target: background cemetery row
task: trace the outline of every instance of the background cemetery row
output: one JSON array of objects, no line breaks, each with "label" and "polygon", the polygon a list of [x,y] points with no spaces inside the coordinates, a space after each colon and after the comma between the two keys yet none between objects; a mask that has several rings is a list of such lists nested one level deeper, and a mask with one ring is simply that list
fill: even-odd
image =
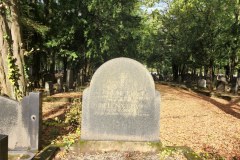
[{"label": "background cemetery row", "polygon": [[116,1],[74,0],[67,1],[57,0],[32,1],[28,0],[12,0],[8,1],[2,0],[0,3],[0,21],[2,25],[0,32],[0,83],[0,89],[2,94],[6,94],[12,98],[17,99],[21,99],[26,93],[34,88],[44,87],[46,81],[57,82],[56,74],[60,74],[65,82],[67,75],[67,69],[72,70],[74,82],[81,76],[84,82],[88,81],[96,69],[102,64],[108,60],[117,57],[129,57],[137,60],[146,65],[159,75],[161,80],[188,82],[197,82],[200,76],[207,80],[210,90],[214,88],[216,75],[221,74],[227,77],[222,81],[229,83],[233,82],[232,88],[236,87],[236,80],[232,77],[237,76],[237,71],[239,68],[239,18],[240,4],[236,1],[231,1],[225,0],[221,1],[215,0],[209,1],[199,0],[183,1],[177,0],[155,3],[160,1],[140,1],[136,0],[130,1]]}]

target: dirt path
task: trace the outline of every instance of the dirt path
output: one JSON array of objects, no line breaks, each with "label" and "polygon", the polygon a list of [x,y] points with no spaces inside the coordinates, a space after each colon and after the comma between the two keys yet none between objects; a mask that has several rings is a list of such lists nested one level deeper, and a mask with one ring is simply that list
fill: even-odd
[{"label": "dirt path", "polygon": [[156,87],[161,93],[161,131],[161,140],[164,145],[177,146],[187,146],[192,148],[195,152],[199,152],[206,151],[212,153],[219,154],[227,159],[236,156],[240,159],[240,102],[239,104],[240,98],[232,102],[230,102],[217,98],[212,98],[189,91],[164,85],[157,84]]}]

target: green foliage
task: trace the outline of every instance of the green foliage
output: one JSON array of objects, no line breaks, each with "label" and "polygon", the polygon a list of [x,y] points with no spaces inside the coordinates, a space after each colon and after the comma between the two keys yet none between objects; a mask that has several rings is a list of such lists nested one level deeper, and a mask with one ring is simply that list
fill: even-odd
[{"label": "green foliage", "polygon": [[44,125],[46,126],[50,126],[54,127],[55,126],[60,126],[58,127],[63,126],[66,124],[62,123],[62,121],[60,119],[56,118],[55,119],[51,119],[43,122]]},{"label": "green foliage", "polygon": [[[48,60],[54,65],[55,60],[59,64],[64,63],[65,67],[77,69],[89,66],[95,69],[104,62],[112,58],[121,56],[133,58],[143,62],[152,68],[156,69],[161,73],[168,73],[174,69],[184,73],[184,69],[196,69],[212,67],[221,67],[228,65],[238,68],[239,45],[239,11],[239,2],[226,0],[223,1],[215,0],[210,1],[206,0],[160,0],[162,1],[148,0],[141,1],[135,0],[129,1],[105,0],[101,1],[97,0],[72,0],[66,1],[62,0],[42,1],[41,2],[24,0],[19,3],[21,10],[21,20],[23,27],[23,37],[27,47],[28,55],[28,67],[31,65],[35,66],[34,55],[41,54],[41,63],[45,64],[42,68],[46,69],[51,68],[43,62]],[[149,7],[153,7],[160,2],[167,4],[169,8],[165,11],[155,10],[151,12],[145,11]]]},{"label": "green foliage", "polygon": [[70,108],[70,110],[66,113],[65,117],[65,121],[64,122],[69,125],[74,126],[79,126],[80,124],[80,115],[79,117],[80,113],[80,107],[79,109],[80,104],[78,103],[73,104]]},{"label": "green foliage", "polygon": [[174,147],[163,147],[160,152],[160,159],[164,160],[165,159],[171,157],[175,157],[175,156],[179,158],[180,157],[185,158],[183,159],[187,158],[189,160],[202,160],[202,156],[201,158],[199,155],[189,148],[184,146],[182,147],[176,147],[172,146]]},{"label": "green foliage", "polygon": [[[79,139],[80,131],[80,110],[79,106],[82,106],[78,103],[76,102],[79,100],[75,100],[75,102],[70,106],[69,107],[68,111],[67,111],[63,120],[56,118],[52,121],[50,122],[48,121],[44,123],[45,125],[52,126],[57,126],[61,125],[64,126],[71,126],[71,132],[70,132],[62,137],[60,140],[55,140],[51,143],[54,144],[63,144],[66,148],[67,149]],[[58,135],[59,130],[52,130],[50,134],[54,136],[57,135]]]},{"label": "green foliage", "polygon": [[21,91],[20,88],[18,81],[19,80],[21,75],[20,76],[19,69],[18,65],[16,65],[16,60],[17,62],[16,58],[14,58],[9,52],[7,59],[8,57],[7,63],[8,61],[8,77],[10,81],[14,87],[14,91],[16,99],[21,99],[22,97],[23,96]]},{"label": "green foliage", "polygon": [[37,34],[38,32],[41,36],[45,37],[48,31],[49,31],[49,27],[48,27],[37,22],[32,20],[32,19],[26,17],[22,17],[21,19],[21,23],[22,22],[24,26],[28,28],[28,30],[32,30],[36,32]]},{"label": "green foliage", "polygon": [[96,57],[100,56],[105,60],[103,61],[110,59],[114,57],[122,56],[131,57],[137,58],[138,57],[136,49],[141,36],[137,33],[140,26],[140,17],[136,13],[137,8],[138,4],[137,1],[104,1],[98,2],[100,1],[91,0],[93,1],[86,1],[85,3],[87,7],[87,11],[86,18],[87,21],[86,28],[84,28],[84,36],[86,44],[86,55],[89,57]]},{"label": "green foliage", "polygon": [[68,148],[75,143],[76,143],[76,142],[79,138],[80,133],[80,129],[78,127],[75,133],[68,134],[68,135],[63,137],[63,142],[65,146],[66,149],[70,149]]},{"label": "green foliage", "polygon": [[216,153],[212,153],[204,152],[206,153],[202,153],[200,154],[201,158],[205,160],[206,158],[206,160],[210,159],[217,160],[224,160],[226,159],[222,157]]},{"label": "green foliage", "polygon": [[[229,0],[221,1],[215,0],[211,1],[203,0],[200,1],[196,0],[183,1],[185,0],[174,0],[167,2],[169,7],[166,12],[159,12],[157,17],[157,11],[145,14],[146,20],[144,21],[146,24],[146,28],[144,33],[144,37],[142,47],[146,48],[145,53],[145,58],[152,67],[166,66],[170,68],[169,64],[176,67],[181,70],[185,68],[191,69],[202,68],[203,65],[206,68],[215,66],[218,67],[222,67],[230,64],[232,72],[239,62],[237,61],[239,54],[239,15],[239,1],[227,1]],[[152,46],[148,48],[143,46]]]},{"label": "green foliage", "polygon": [[0,0],[0,14],[2,15],[6,15],[7,18],[9,18],[11,14],[10,15],[10,10],[8,4],[7,6],[7,1],[3,0]]},{"label": "green foliage", "polygon": [[63,57],[67,57],[68,61],[74,61],[78,58],[79,58],[77,53],[76,52],[62,49],[60,51],[61,55],[59,56]]}]

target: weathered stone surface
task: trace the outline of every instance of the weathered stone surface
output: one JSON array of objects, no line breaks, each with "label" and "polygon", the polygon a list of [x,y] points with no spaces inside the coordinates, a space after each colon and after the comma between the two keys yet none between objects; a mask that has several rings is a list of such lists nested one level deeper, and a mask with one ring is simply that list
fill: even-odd
[{"label": "weathered stone surface", "polygon": [[73,71],[71,70],[67,70],[66,84],[67,90],[72,89],[73,89],[73,82],[74,84],[73,77]]},{"label": "weathered stone surface", "polygon": [[23,98],[22,102],[18,102],[9,98],[0,96],[0,134],[3,134],[8,135],[9,139],[8,148],[12,150],[38,150],[39,146],[39,136],[41,119],[41,94],[39,93],[32,93],[32,91],[29,95]]},{"label": "weathered stone surface", "polygon": [[57,80],[57,90],[59,93],[63,91],[63,77],[58,77]]},{"label": "weathered stone surface", "polygon": [[216,90],[219,91],[224,92],[226,87],[226,83],[223,81],[217,81]]},{"label": "weathered stone surface", "polygon": [[207,81],[204,79],[199,79],[198,82],[198,87],[205,88],[206,88]]},{"label": "weathered stone surface", "polygon": [[46,91],[48,96],[49,96],[53,95],[54,92],[53,85],[52,81],[49,81],[45,82],[45,91]]},{"label": "weathered stone surface", "polygon": [[238,94],[239,87],[240,83],[240,77],[233,77],[231,83],[231,92],[234,94]]},{"label": "weathered stone surface", "polygon": [[90,87],[84,90],[83,95],[83,116],[82,121],[81,138],[84,140],[114,140],[137,141],[159,141],[160,127],[159,115],[160,113],[160,96],[159,92],[155,91],[155,87],[153,79],[151,75],[145,67],[137,61],[127,58],[117,58],[107,62],[100,67],[94,74],[90,84]]},{"label": "weathered stone surface", "polygon": [[8,136],[6,135],[1,135],[0,133],[0,160],[8,160]]}]

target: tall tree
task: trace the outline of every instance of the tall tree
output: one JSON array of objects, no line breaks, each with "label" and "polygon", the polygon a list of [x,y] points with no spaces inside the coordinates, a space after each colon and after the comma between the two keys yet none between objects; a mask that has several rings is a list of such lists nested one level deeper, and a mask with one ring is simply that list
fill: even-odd
[{"label": "tall tree", "polygon": [[26,83],[24,67],[25,64],[24,59],[24,52],[22,39],[21,34],[21,27],[19,19],[18,2],[17,0],[12,0],[8,1],[2,0],[0,3],[0,22],[1,26],[0,31],[0,52],[1,50],[0,57],[1,55],[0,64],[0,73],[1,71],[0,77],[1,83],[2,93],[6,94],[12,98],[19,99],[26,94]]}]

